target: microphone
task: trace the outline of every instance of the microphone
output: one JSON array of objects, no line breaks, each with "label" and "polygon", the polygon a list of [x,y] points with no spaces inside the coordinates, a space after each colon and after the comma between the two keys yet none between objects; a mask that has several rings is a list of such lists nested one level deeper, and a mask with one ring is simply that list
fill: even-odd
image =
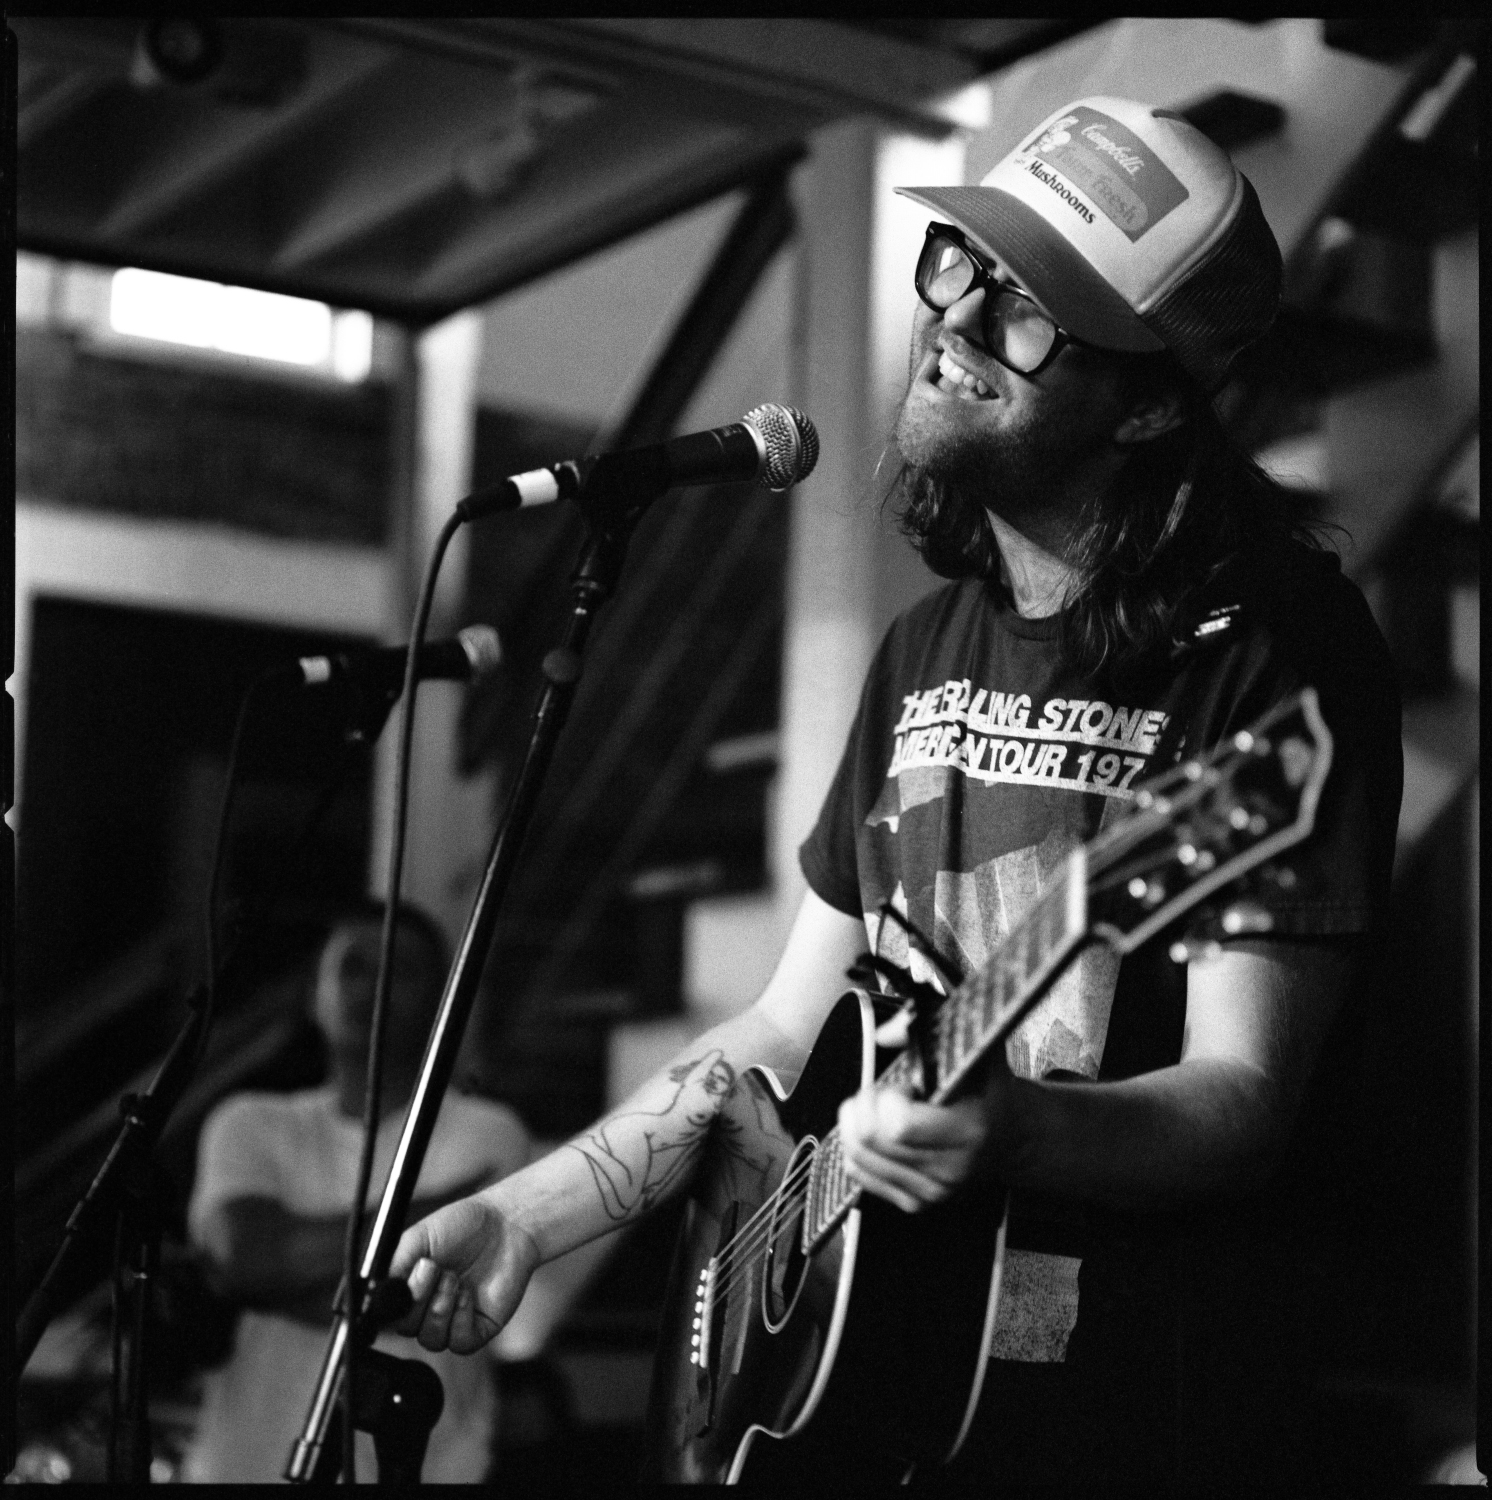
[{"label": "microphone", "polygon": [[818,459],[819,439],[811,420],[794,408],[768,402],[753,409],[737,423],[643,447],[566,462],[514,475],[494,486],[472,493],[455,506],[463,522],[496,512],[575,498],[586,509],[618,514],[673,487],[760,479],[770,491],[781,492],[811,473]]},{"label": "microphone", "polygon": [[[424,643],[416,657],[416,679],[474,680],[485,676],[502,664],[503,650],[498,632],[490,625],[476,624],[464,628],[454,638]],[[315,686],[337,679],[351,679],[371,688],[396,691],[402,686],[407,650],[405,645],[356,649],[330,654],[300,657],[298,667],[304,685]]]}]

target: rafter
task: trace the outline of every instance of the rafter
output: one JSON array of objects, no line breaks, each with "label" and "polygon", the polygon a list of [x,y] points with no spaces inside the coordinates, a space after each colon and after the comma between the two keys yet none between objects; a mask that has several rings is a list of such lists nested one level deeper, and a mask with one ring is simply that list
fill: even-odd
[{"label": "rafter", "polygon": [[633,48],[653,66],[672,66],[703,81],[715,80],[790,103],[810,103],[835,114],[866,109],[911,127],[943,133],[955,123],[942,115],[935,100],[973,80],[977,70],[969,60],[936,49],[825,20],[796,17],[760,18],[719,17],[693,18],[585,17],[549,23],[583,47],[604,40],[620,53]]},{"label": "rafter", "polygon": [[47,132],[59,126],[80,111],[112,81],[110,74],[94,69],[85,70],[61,75],[51,82],[34,90],[17,111],[16,128],[16,146],[18,151],[25,151]]},{"label": "rafter", "polygon": [[[295,213],[272,258],[277,270],[293,270],[331,257],[447,189],[455,176],[454,156],[462,146],[503,125],[510,82],[497,70],[414,57],[403,61],[385,96],[369,100],[355,116],[339,120],[335,139],[307,157],[302,207]],[[397,99],[397,108],[389,108],[389,97]]]},{"label": "rafter", "polygon": [[99,227],[104,236],[126,238],[147,231],[189,200],[205,194],[290,141],[354,90],[394,64],[392,51],[357,39],[309,32],[307,36],[308,79],[302,90],[275,111],[217,109],[184,113],[177,117],[121,186],[114,206]]},{"label": "rafter", "polygon": [[407,44],[446,50],[456,45],[495,56],[524,58],[562,69],[586,69],[630,79],[640,72],[814,115],[821,122],[849,112],[871,112],[882,120],[919,133],[944,136],[955,124],[929,101],[972,80],[977,69],[965,58],[830,22],[798,19],[544,19],[485,16],[435,21],[363,19],[343,23],[378,34],[397,34]]},{"label": "rafter", "polygon": [[662,218],[734,186],[769,157],[790,147],[791,140],[753,139],[742,127],[696,124],[690,129],[671,129],[659,120],[644,134],[634,116],[619,116],[615,129],[605,136],[610,151],[593,150],[547,161],[519,198],[476,221],[423,270],[415,287],[427,300],[456,303],[474,296],[485,297],[599,249]]}]

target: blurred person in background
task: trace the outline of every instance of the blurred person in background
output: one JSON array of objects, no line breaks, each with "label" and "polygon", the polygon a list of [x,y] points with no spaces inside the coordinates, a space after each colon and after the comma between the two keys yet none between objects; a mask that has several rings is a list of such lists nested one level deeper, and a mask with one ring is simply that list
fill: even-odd
[{"label": "blurred person in background", "polygon": [[[381,936],[382,910],[372,903],[338,921],[320,951],[312,1011],[328,1047],[329,1071],[323,1086],[293,1093],[246,1092],[221,1101],[203,1125],[188,1228],[217,1290],[242,1306],[229,1359],[206,1375],[203,1405],[183,1476],[194,1483],[279,1481],[293,1442],[300,1434],[330,1332],[334,1295],[343,1275],[345,1234],[362,1145],[367,1056]],[[428,916],[405,904],[399,917],[385,1040],[380,1122],[368,1203],[376,1208],[398,1140],[447,969],[444,940]],[[413,1220],[499,1179],[527,1162],[531,1143],[521,1119],[502,1104],[449,1092],[443,1102],[409,1211]],[[440,1375],[446,1399],[431,1437],[422,1472],[426,1482],[478,1482],[489,1469],[496,1429],[496,1383],[493,1362],[425,1352],[411,1339],[384,1333],[375,1346],[397,1356],[422,1358]],[[358,1434],[359,1476],[377,1473],[371,1437]]]}]

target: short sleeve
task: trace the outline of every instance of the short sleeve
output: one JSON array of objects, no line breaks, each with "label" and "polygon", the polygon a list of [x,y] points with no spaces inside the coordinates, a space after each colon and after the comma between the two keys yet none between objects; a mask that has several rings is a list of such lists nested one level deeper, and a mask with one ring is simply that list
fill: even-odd
[{"label": "short sleeve", "polygon": [[910,675],[940,681],[949,673],[984,598],[979,584],[966,580],[964,588],[949,586],[925,597],[892,621],[871,660],[841,759],[812,832],[799,850],[800,865],[811,888],[832,907],[859,920],[867,909],[867,886],[874,888],[880,876],[862,865],[862,848],[868,819],[874,819],[878,801],[885,792],[901,704],[899,685]]},{"label": "short sleeve", "polygon": [[849,739],[814,828],[799,850],[800,864],[809,886],[831,907],[857,918],[863,913],[857,866],[854,785],[860,727],[864,704],[851,729]]},{"label": "short sleeve", "polygon": [[799,850],[800,865],[811,888],[830,906],[857,919],[864,913],[857,844],[865,816],[870,810],[884,780],[886,758],[885,734],[876,731],[894,721],[886,717],[886,698],[903,634],[903,615],[887,630],[870,664],[841,758],[813,830]]},{"label": "short sleeve", "polygon": [[200,1229],[207,1216],[223,1204],[239,1197],[278,1197],[280,1193],[279,1155],[274,1148],[277,1136],[271,1099],[261,1095],[243,1094],[224,1101],[209,1115],[199,1138],[197,1170],[188,1213],[188,1227],[194,1241],[200,1239]]}]

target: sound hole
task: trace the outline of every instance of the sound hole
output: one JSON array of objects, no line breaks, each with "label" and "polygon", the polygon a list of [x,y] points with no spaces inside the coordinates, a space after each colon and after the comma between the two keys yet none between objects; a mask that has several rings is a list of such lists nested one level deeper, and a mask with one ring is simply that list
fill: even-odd
[{"label": "sound hole", "polygon": [[794,1309],[805,1280],[808,1261],[801,1248],[809,1164],[817,1148],[817,1141],[810,1137],[799,1142],[792,1155],[783,1176],[783,1183],[799,1185],[775,1198],[768,1228],[766,1260],[762,1286],[763,1319],[769,1331],[775,1333],[784,1325]]}]

